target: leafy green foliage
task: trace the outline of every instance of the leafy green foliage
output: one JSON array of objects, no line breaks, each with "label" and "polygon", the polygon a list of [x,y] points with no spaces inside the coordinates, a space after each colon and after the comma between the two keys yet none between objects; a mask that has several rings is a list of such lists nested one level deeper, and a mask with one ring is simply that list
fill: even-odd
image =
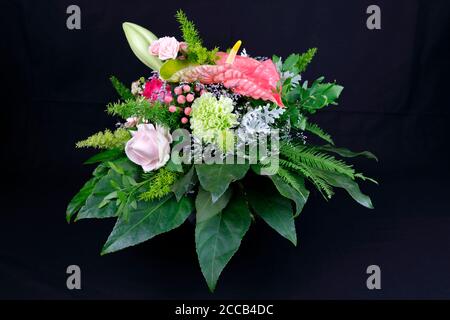
[{"label": "leafy green foliage", "polygon": [[225,193],[213,204],[211,200],[212,196],[206,191],[200,190],[196,200],[197,216],[197,220],[195,232],[196,249],[201,269],[210,290],[214,291],[218,278],[226,265],[239,248],[243,237],[249,229],[251,222],[251,217],[250,212],[243,197],[236,192],[229,201],[229,194]]},{"label": "leafy green foliage", "polygon": [[121,158],[112,162],[105,163],[99,166],[107,168],[107,173],[100,175],[101,177],[96,183],[85,203],[78,213],[76,220],[91,218],[106,218],[118,216],[125,210],[126,213],[134,199],[137,184],[134,180],[138,178],[139,172],[139,168],[125,158]]},{"label": "leafy green foliage", "polygon": [[294,163],[288,160],[280,159],[280,165],[284,168],[290,170],[299,174],[303,176],[309,180],[317,189],[324,197],[326,199],[330,199],[334,193],[332,188],[324,179],[317,175],[308,167],[302,163]]},{"label": "leafy green foliage", "polygon": [[87,200],[92,193],[98,181],[108,172],[108,168],[104,165],[100,164],[94,172],[92,178],[86,182],[79,192],[74,196],[68,205],[66,212],[66,219],[69,224],[72,218],[85,204]]},{"label": "leafy green foliage", "polygon": [[119,116],[124,119],[135,116],[141,119],[145,119],[152,123],[161,125],[170,129],[174,129],[178,127],[180,122],[181,114],[168,112],[168,107],[157,101],[153,102],[143,98],[138,99],[129,99],[123,102],[118,102],[107,104],[107,112],[112,115]]},{"label": "leafy green foliage", "polygon": [[339,97],[344,87],[338,85],[335,83],[323,83],[324,78],[320,77],[308,88],[308,82],[304,82],[303,86],[297,86],[287,93],[285,97],[285,100],[288,105],[293,107],[296,106],[302,111],[314,114],[318,110],[330,105],[337,105],[336,101]]},{"label": "leafy green foliage", "polygon": [[196,170],[201,186],[207,191],[211,193],[213,202],[222,196],[228,188],[231,182],[239,180],[243,178],[247,172],[249,168],[249,164],[236,164],[232,165],[220,164],[199,164],[195,166]]},{"label": "leafy green foliage", "polygon": [[316,124],[310,122],[306,122],[305,126],[305,130],[310,132],[327,142],[333,145],[334,145],[334,142],[330,134],[327,133],[321,128]]},{"label": "leafy green foliage", "polygon": [[121,81],[114,76],[112,76],[111,75],[110,80],[113,86],[119,95],[123,100],[133,99],[133,94],[132,94],[130,89],[124,85]]},{"label": "leafy green foliage", "polygon": [[304,72],[311,61],[317,52],[317,48],[312,48],[302,54],[292,54],[282,63],[280,57],[274,56],[273,59],[282,73],[282,91],[283,101],[286,107],[286,111],[281,119],[285,121],[289,121],[294,128],[310,131],[330,143],[332,143],[331,137],[316,125],[310,125],[306,129],[307,123],[304,113],[314,113],[318,110],[326,106],[335,104],[344,87],[342,87],[334,83],[323,83],[324,77],[317,79],[309,88],[306,80],[302,86],[298,84],[300,80],[300,73]]},{"label": "leafy green foliage", "polygon": [[190,170],[182,177],[175,182],[172,186],[172,190],[174,193],[177,200],[178,201],[197,184],[198,180],[197,175],[196,175],[194,166],[192,166]]},{"label": "leafy green foliage", "polygon": [[339,148],[331,145],[326,145],[322,146],[316,148],[320,150],[328,152],[332,152],[337,154],[343,157],[351,158],[361,156],[363,156],[369,159],[374,159],[372,160],[378,161],[378,158],[372,153],[368,151],[356,152],[354,152],[348,149],[340,147]]},{"label": "leafy green foliage", "polygon": [[318,110],[322,108],[331,104],[336,104],[335,100],[336,101],[339,97],[344,87],[338,85],[334,83],[322,83],[324,78],[322,77],[314,81],[312,85],[308,88],[306,82],[300,89],[300,101],[301,109],[306,111],[310,113],[314,113]]},{"label": "leafy green foliage", "polygon": [[82,141],[77,142],[76,147],[79,148],[91,147],[101,149],[113,149],[122,148],[125,144],[131,137],[130,133],[125,128],[119,128],[112,132],[108,129],[102,132],[99,132],[93,135]]},{"label": "leafy green foliage", "polygon": [[287,122],[293,129],[299,129],[303,131],[305,130],[306,123],[306,119],[307,120],[305,116],[301,114],[299,108],[295,105],[287,105],[285,111],[281,116],[277,124],[281,127],[285,126]]},{"label": "leafy green foliage", "polygon": [[317,52],[317,48],[309,48],[308,51],[300,55],[300,56],[296,64],[297,68],[299,69],[299,73],[303,73],[307,68],[309,64],[310,64]]},{"label": "leafy green foliage", "polygon": [[274,186],[267,183],[263,183],[262,179],[257,179],[262,181],[254,186],[247,188],[248,200],[250,205],[264,221],[281,235],[290,241],[295,245],[297,244],[297,239],[291,203],[288,199],[280,195],[274,187]]},{"label": "leafy green foliage", "polygon": [[[175,163],[171,160],[173,159],[168,159],[170,160],[166,163],[165,168],[170,171],[180,173],[184,173],[183,165],[180,163]],[[176,144],[177,143],[172,143],[172,149]]]},{"label": "leafy green foliage", "polygon": [[207,191],[200,187],[198,191],[195,203],[197,214],[196,212],[197,218],[197,222],[200,223],[220,213],[228,204],[230,200],[233,193],[231,188],[228,188],[224,194],[213,203],[211,194]]},{"label": "leafy green foliage", "polygon": [[370,209],[374,208],[371,201],[370,197],[362,193],[357,183],[348,177],[334,172],[319,170],[315,170],[316,174],[326,180],[328,184],[338,188],[343,188],[349,193],[352,198],[363,206]]},{"label": "leafy green foliage", "polygon": [[170,171],[163,167],[157,171],[146,175],[147,182],[143,187],[147,188],[145,192],[141,193],[139,197],[140,200],[149,201],[162,198],[171,192],[171,187],[177,180],[180,174],[175,172]]},{"label": "leafy green foliage", "polygon": [[86,164],[92,164],[100,162],[111,161],[124,156],[124,149],[120,149],[116,148],[118,149],[111,149],[100,152],[91,157],[83,163]]},{"label": "leafy green foliage", "polygon": [[187,18],[186,14],[182,10],[178,10],[175,16],[177,20],[180,25],[180,29],[182,32],[183,38],[185,42],[189,45],[193,45],[195,44],[202,43],[202,40],[196,27],[194,23]]},{"label": "leafy green foliage", "polygon": [[69,224],[72,218],[76,213],[85,203],[87,199],[91,194],[98,180],[98,178],[97,177],[93,177],[84,184],[84,185],[77,194],[73,197],[68,206],[66,210],[66,219]]},{"label": "leafy green foliage", "polygon": [[332,156],[325,153],[320,152],[314,147],[304,145],[300,144],[288,143],[281,143],[280,148],[280,153],[285,157],[291,161],[295,163],[301,163],[311,168],[315,168],[327,171],[332,171],[344,174],[354,180],[355,171],[352,166],[347,164],[343,161],[337,159]]},{"label": "leafy green foliage", "polygon": [[299,74],[304,72],[309,64],[310,64],[315,55],[317,51],[317,48],[311,48],[306,52],[302,54],[291,54],[284,62],[282,67],[282,71],[288,71],[294,74]]},{"label": "leafy green foliage", "polygon": [[282,168],[279,168],[277,175],[270,176],[270,178],[274,184],[280,194],[285,197],[294,201],[296,205],[296,212],[294,217],[297,217],[301,212],[304,206],[308,199],[309,195],[309,191],[305,187],[304,182],[304,178]]},{"label": "leafy green foliage", "polygon": [[[325,153],[320,150],[338,150],[338,152],[352,156],[357,155],[346,149],[342,150],[329,146],[323,148],[283,143],[280,149],[281,156],[280,163],[282,168],[287,169],[288,172],[295,172],[305,177],[312,182],[319,191],[323,194],[325,198],[331,198],[334,192],[332,187],[343,188],[359,203],[368,208],[373,208],[371,201],[369,197],[361,193],[358,185],[354,180],[358,178],[365,180],[370,180],[376,183],[374,180],[364,177],[362,174],[356,173],[352,166]],[[285,175],[284,169],[279,169],[279,176]]]},{"label": "leafy green foliage", "polygon": [[167,232],[180,226],[187,218],[192,211],[193,207],[191,202],[188,198],[184,198],[177,202],[171,194],[161,199],[151,202],[139,201],[135,208],[131,209],[127,216],[123,216],[119,217],[113,230],[103,248],[102,255],[120,250],[128,247],[133,246],[148,240],[162,233]]},{"label": "leafy green foliage", "polygon": [[176,18],[180,25],[180,29],[182,32],[184,41],[188,44],[188,52],[187,56],[189,61],[193,63],[202,64],[215,64],[215,62],[218,58],[217,56],[218,48],[214,48],[213,50],[209,50],[203,46],[203,42],[195,25],[192,21],[190,21],[182,10],[178,10],[176,14]]}]

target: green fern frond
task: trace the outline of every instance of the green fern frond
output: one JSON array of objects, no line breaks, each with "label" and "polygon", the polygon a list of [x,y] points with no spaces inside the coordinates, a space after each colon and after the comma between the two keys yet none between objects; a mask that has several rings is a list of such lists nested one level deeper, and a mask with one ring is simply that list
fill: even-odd
[{"label": "green fern frond", "polygon": [[107,149],[122,148],[125,144],[131,137],[130,133],[126,129],[120,128],[112,132],[108,128],[103,132],[99,132],[93,135],[82,141],[76,142],[76,147],[79,148],[91,147],[101,149]]},{"label": "green fern frond", "polygon": [[164,168],[162,168],[157,171],[153,173],[145,175],[145,179],[148,179],[148,190],[140,194],[139,199],[145,201],[151,201],[162,198],[171,192],[171,186],[178,180],[180,173],[170,171]]},{"label": "green fern frond", "polygon": [[309,180],[323,196],[326,199],[330,199],[334,194],[333,188],[322,178],[317,175],[313,172],[306,166],[303,164],[296,164],[292,162],[286,160],[280,159],[280,165],[284,168],[294,171],[300,174]]},{"label": "green fern frond", "polygon": [[341,173],[353,179],[354,179],[355,171],[352,166],[347,164],[343,161],[339,160],[332,156],[318,151],[313,147],[307,146],[299,144],[280,143],[280,153],[287,158],[293,162],[297,164],[303,164],[309,167],[327,171],[331,171]]},{"label": "green fern frond", "polygon": [[299,184],[297,179],[295,179],[292,173],[288,170],[281,168],[279,168],[277,174],[281,179],[290,185],[295,189],[297,190],[301,190],[305,188]]},{"label": "green fern frond", "polygon": [[325,141],[326,141],[331,144],[334,145],[334,141],[332,140],[331,135],[327,133],[321,128],[316,124],[308,122],[307,121],[305,128],[305,130],[310,132],[314,134]]}]

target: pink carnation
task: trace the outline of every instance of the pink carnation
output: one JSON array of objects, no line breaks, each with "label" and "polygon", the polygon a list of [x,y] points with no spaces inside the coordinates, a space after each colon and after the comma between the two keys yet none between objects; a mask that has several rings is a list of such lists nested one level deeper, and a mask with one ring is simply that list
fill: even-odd
[{"label": "pink carnation", "polygon": [[142,94],[143,96],[152,101],[154,101],[158,100],[163,101],[166,96],[166,95],[170,95],[170,86],[168,85],[164,88],[163,89],[164,82],[161,80],[157,78],[153,78],[148,81],[145,84],[144,90]]},{"label": "pink carnation", "polygon": [[[159,39],[152,42],[149,47],[149,52],[151,55],[158,56],[160,60],[176,59],[180,48],[180,43],[173,37],[164,37]],[[185,47],[183,44],[183,48]]]}]

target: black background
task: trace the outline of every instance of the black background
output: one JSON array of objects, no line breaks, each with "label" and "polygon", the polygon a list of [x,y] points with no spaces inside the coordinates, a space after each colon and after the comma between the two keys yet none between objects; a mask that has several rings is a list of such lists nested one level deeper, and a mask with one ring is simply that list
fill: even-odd
[{"label": "black background", "polygon": [[[3,1],[0,9],[2,145],[0,231],[0,298],[90,298],[182,299],[186,298],[331,299],[450,298],[450,232],[448,128],[449,104],[450,2],[437,0],[255,1],[86,1]],[[113,127],[115,120],[104,113],[106,103],[117,98],[107,79],[113,73],[127,84],[150,71],[134,57],[123,35],[121,23],[127,20],[145,26],[157,35],[180,35],[173,14],[181,7],[196,22],[207,45],[227,48],[240,38],[250,55],[287,55],[292,52],[302,52],[312,46],[320,49],[304,78],[312,80],[322,75],[345,86],[339,105],[317,114],[314,119],[334,135],[336,144],[357,150],[368,149],[378,155],[381,161],[355,160],[357,168],[378,180],[380,187],[364,183],[362,190],[371,195],[376,209],[371,211],[359,206],[342,191],[326,203],[319,194],[313,193],[297,223],[299,247],[293,247],[261,221],[252,226],[237,254],[223,272],[215,294],[209,293],[196,260],[193,227],[190,223],[141,245],[100,258],[99,252],[114,224],[113,220],[88,220],[69,225],[65,221],[65,206],[94,169],[81,164],[93,152],[89,150],[74,150],[75,142],[106,127]],[[382,12],[382,30],[371,31],[366,28],[366,8],[371,4],[380,5]],[[366,267],[373,264],[380,265],[382,273],[382,290],[369,291],[366,287]],[[69,291],[66,287],[66,266],[78,264],[82,271],[82,290]],[[71,3],[81,7],[82,30],[68,30],[66,9]]]}]

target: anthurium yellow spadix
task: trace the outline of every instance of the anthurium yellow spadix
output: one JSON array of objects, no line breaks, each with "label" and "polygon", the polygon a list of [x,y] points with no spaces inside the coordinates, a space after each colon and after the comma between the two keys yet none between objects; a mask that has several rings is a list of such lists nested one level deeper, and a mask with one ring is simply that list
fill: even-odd
[{"label": "anthurium yellow spadix", "polygon": [[139,60],[152,69],[158,72],[162,65],[162,61],[156,57],[149,54],[148,48],[152,42],[158,39],[153,33],[146,29],[136,24],[128,22],[126,22],[122,25],[128,42],[133,52],[138,58]]},{"label": "anthurium yellow spadix", "polygon": [[239,39],[234,45],[230,51],[230,52],[226,60],[226,64],[231,64],[233,63],[237,53],[238,52],[240,47],[242,43],[241,39],[240,41]]}]

